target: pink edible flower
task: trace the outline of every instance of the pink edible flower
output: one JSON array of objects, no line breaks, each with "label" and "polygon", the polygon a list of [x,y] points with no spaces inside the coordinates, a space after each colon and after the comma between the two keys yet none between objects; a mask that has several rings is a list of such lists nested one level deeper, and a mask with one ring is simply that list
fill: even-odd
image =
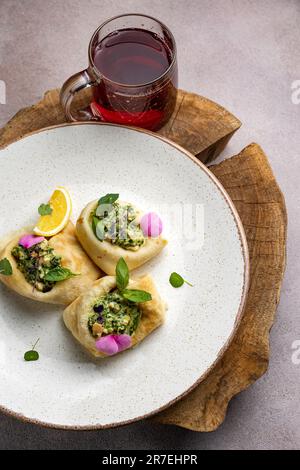
[{"label": "pink edible flower", "polygon": [[117,334],[112,334],[110,335],[104,336],[96,341],[96,347],[99,351],[104,353],[110,356],[118,353],[130,347],[131,343],[131,337],[126,334],[115,335]]},{"label": "pink edible flower", "polygon": [[25,234],[20,238],[18,243],[25,248],[28,249],[37,244],[40,243],[45,240],[45,238],[40,236],[36,236],[31,234]]},{"label": "pink edible flower", "polygon": [[140,224],[142,230],[145,237],[153,237],[153,238],[157,237],[161,234],[163,229],[163,225],[162,221],[158,215],[154,212],[149,212],[151,213],[144,214],[141,219]]}]

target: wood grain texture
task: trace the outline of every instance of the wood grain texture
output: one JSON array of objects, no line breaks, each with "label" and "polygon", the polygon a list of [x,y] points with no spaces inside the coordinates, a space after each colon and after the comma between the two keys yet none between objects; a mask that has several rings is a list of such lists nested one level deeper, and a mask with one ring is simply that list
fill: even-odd
[{"label": "wood grain texture", "polygon": [[269,332],[274,320],[275,312],[279,299],[286,258],[286,237],[287,217],[284,199],[263,151],[257,144],[251,144],[239,154],[211,168],[212,172],[217,176],[231,197],[238,211],[244,226],[248,242],[250,258],[250,288],[244,314],[237,333],[223,357],[200,385],[182,400],[158,415],[154,419],[162,423],[173,424],[197,431],[211,431],[216,429],[224,420],[228,404],[232,397],[249,386],[266,372],[269,360]]},{"label": "wood grain texture", "polygon": [[[245,228],[250,253],[251,269],[250,289],[244,315],[237,333],[229,348],[215,367],[201,384],[183,399],[152,419],[164,423],[172,424],[198,431],[211,431],[217,428],[224,419],[229,401],[235,395],[246,388],[257,379],[267,370],[269,358],[269,331],[273,323],[280,292],[285,263],[286,230],[287,220],[284,200],[264,153],[258,145],[252,143],[238,155],[210,168],[219,179],[235,203]],[[217,104],[195,94],[179,91],[176,109],[172,118],[160,133],[178,143],[206,162],[210,161],[218,155],[232,135],[240,126],[240,122],[231,114]],[[0,148],[36,130],[65,122],[65,117],[59,102],[59,90],[53,90],[46,93],[43,99],[34,106],[21,110],[0,132]],[[89,100],[89,91],[78,94],[75,106],[79,109],[85,107]]]},{"label": "wood grain texture", "polygon": [[[181,145],[199,158],[203,162],[208,163],[218,156],[234,133],[241,125],[240,121],[227,110],[212,101],[198,95],[179,90],[175,110],[169,122],[158,133]],[[47,91],[42,100],[33,106],[19,111],[0,132],[0,148],[5,146],[19,138],[39,129],[67,122],[59,100],[59,89]],[[89,104],[91,97],[91,90],[85,90],[77,95],[74,104],[76,109],[83,109]]]}]

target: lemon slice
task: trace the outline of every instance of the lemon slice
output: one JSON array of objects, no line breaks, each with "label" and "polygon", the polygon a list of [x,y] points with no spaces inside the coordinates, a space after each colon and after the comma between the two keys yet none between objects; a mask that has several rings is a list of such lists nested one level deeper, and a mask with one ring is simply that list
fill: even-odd
[{"label": "lemon slice", "polygon": [[65,227],[71,216],[72,204],[70,195],[66,188],[58,186],[54,191],[50,199],[49,203],[52,209],[52,213],[48,215],[44,215],[40,217],[36,226],[33,230],[35,234],[42,236],[49,237],[54,235],[58,233]]}]

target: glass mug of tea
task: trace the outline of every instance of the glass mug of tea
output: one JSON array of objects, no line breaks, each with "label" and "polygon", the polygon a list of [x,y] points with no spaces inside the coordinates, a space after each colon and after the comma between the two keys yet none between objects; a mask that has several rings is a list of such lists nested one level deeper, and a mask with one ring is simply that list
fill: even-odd
[{"label": "glass mug of tea", "polygon": [[[61,91],[61,101],[68,121],[89,120],[97,120],[114,123],[135,126],[151,130],[156,130],[162,127],[169,119],[174,109],[176,101],[178,73],[177,68],[176,45],[173,35],[166,26],[159,21],[149,16],[138,14],[128,14],[115,17],[103,23],[94,33],[89,44],[89,65],[87,69],[76,74],[69,78],[64,84]],[[93,97],[89,107],[74,117],[71,108],[72,101],[75,94],[86,87],[92,87]]]}]

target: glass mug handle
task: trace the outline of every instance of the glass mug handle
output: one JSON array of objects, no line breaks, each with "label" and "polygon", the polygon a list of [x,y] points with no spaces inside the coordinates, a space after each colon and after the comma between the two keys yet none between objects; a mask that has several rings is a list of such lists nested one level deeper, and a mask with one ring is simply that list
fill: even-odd
[{"label": "glass mug handle", "polygon": [[82,114],[75,117],[72,113],[71,107],[74,96],[80,91],[84,89],[89,87],[94,86],[98,83],[96,77],[95,79],[89,69],[86,69],[73,75],[68,79],[66,81],[63,85],[60,92],[60,101],[63,108],[68,121],[72,121],[74,122],[82,120],[97,120],[92,113],[85,110],[80,113]]}]

